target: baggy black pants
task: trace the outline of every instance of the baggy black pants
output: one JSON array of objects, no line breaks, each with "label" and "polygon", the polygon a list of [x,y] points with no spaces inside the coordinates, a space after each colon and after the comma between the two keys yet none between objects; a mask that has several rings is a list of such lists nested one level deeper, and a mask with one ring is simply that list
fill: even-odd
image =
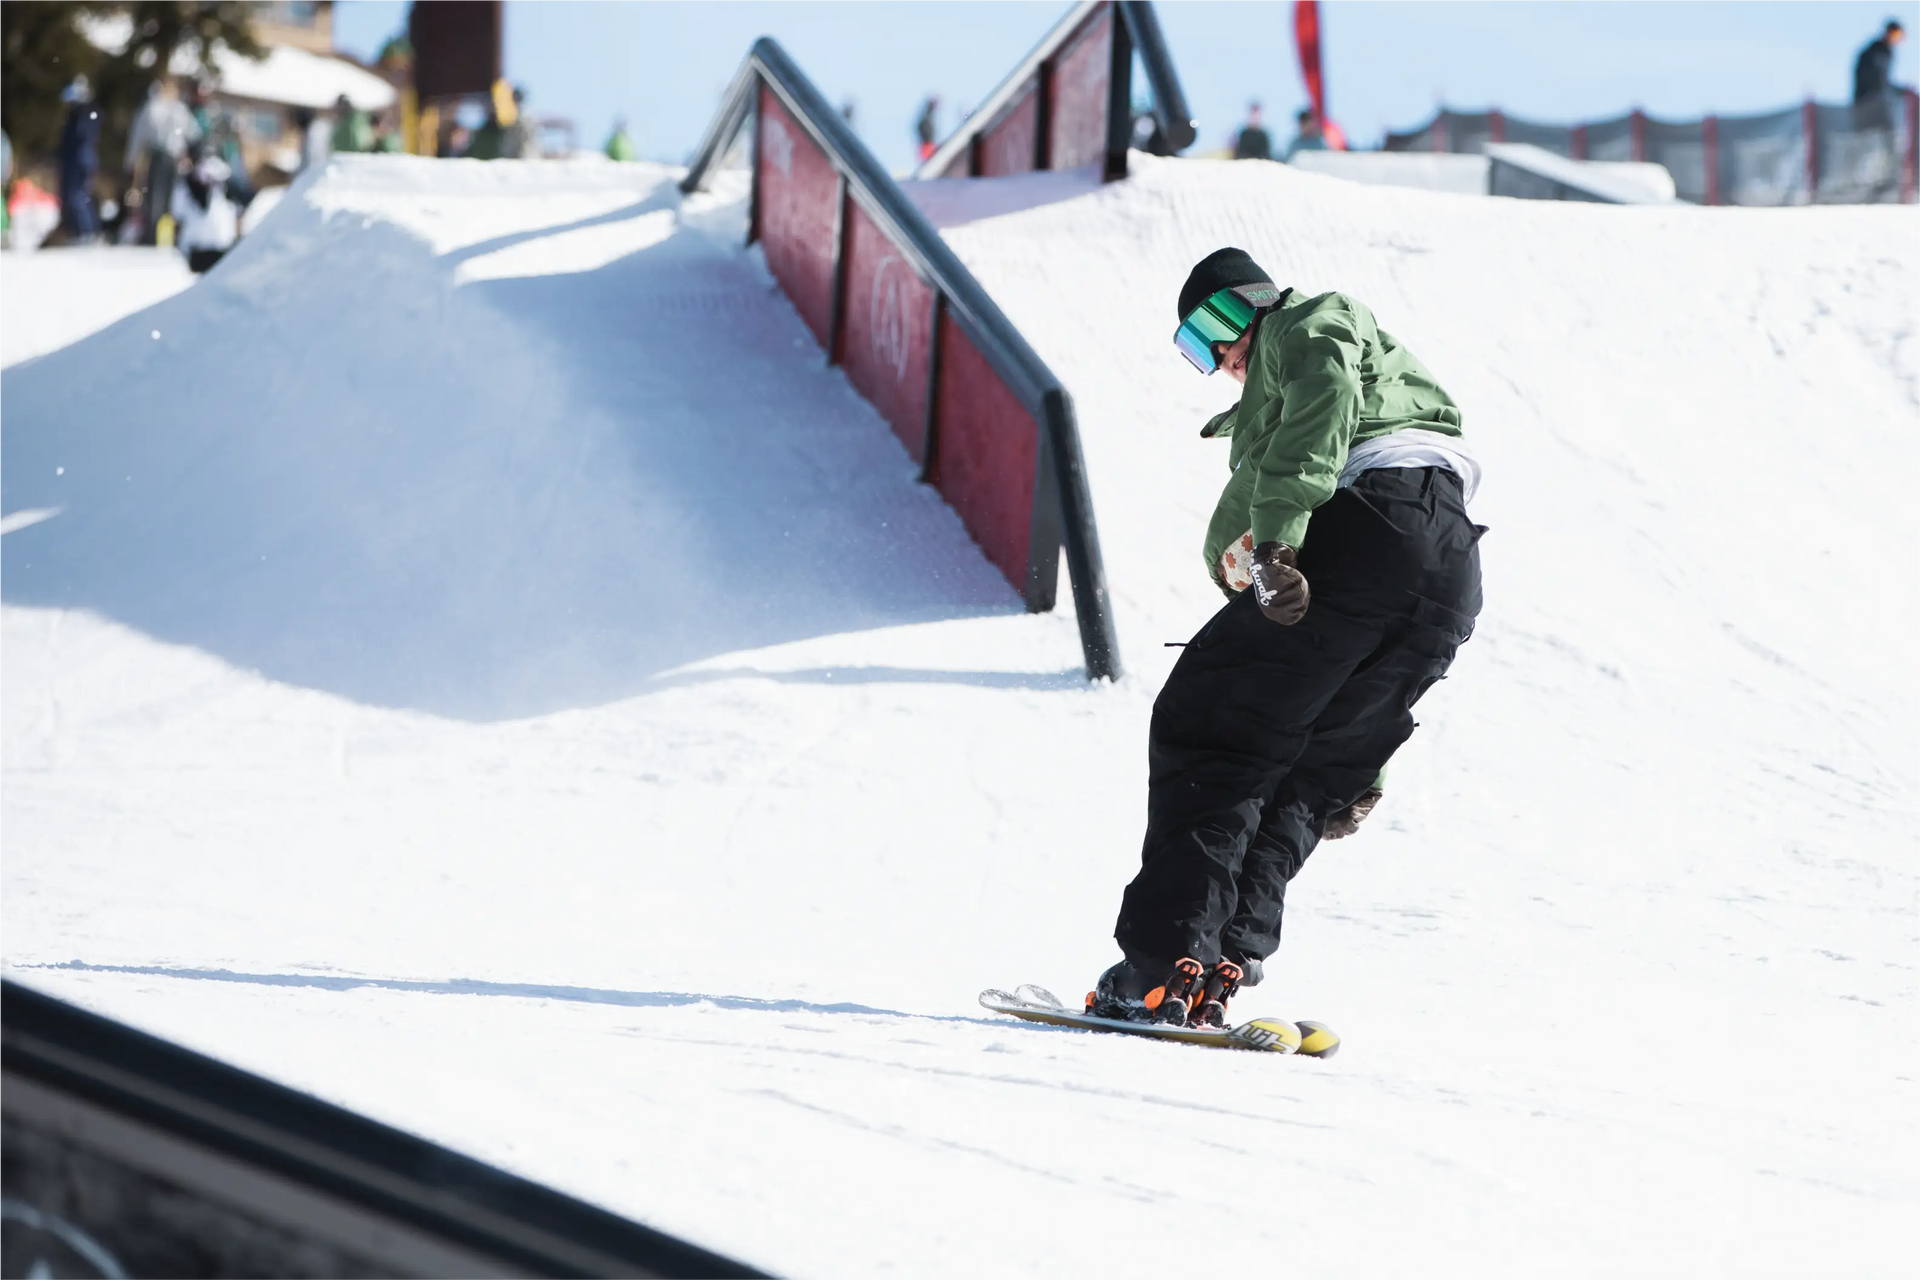
[{"label": "baggy black pants", "polygon": [[1151,725],[1149,814],[1141,870],[1125,891],[1115,937],[1135,964],[1167,964],[1186,955],[1201,961],[1264,959],[1278,948],[1285,889],[1318,842],[1327,819],[1360,796],[1415,728],[1410,708],[1445,673],[1481,606],[1478,536],[1466,514],[1459,477],[1442,467],[1370,470],[1315,511],[1297,562],[1312,591],[1307,616],[1289,628],[1266,619],[1248,590],[1223,607],[1188,644],[1155,704]]}]

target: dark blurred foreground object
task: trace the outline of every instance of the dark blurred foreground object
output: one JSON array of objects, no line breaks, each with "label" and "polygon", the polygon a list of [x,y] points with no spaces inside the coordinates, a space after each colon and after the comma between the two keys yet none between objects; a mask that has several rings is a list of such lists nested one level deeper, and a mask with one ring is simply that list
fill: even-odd
[{"label": "dark blurred foreground object", "polygon": [[760,1272],[389,1127],[9,982],[0,985],[3,1216],[0,1273],[7,1277],[218,1276],[757,1276]]}]

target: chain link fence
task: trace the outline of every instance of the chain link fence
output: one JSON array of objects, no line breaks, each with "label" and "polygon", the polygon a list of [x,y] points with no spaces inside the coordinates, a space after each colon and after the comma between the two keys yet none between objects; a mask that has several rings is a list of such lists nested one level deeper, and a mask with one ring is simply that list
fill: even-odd
[{"label": "chain link fence", "polygon": [[1786,110],[1750,116],[1711,116],[1692,122],[1666,122],[1637,111],[1615,119],[1572,126],[1539,124],[1494,111],[1478,113],[1442,111],[1423,128],[1386,136],[1385,151],[1483,153],[1489,143],[1526,143],[1577,160],[1654,162],[1669,169],[1679,198],[1693,203],[1774,206],[1826,203],[1914,203],[1920,163],[1920,98],[1909,89],[1857,104],[1833,105],[1810,102]]}]

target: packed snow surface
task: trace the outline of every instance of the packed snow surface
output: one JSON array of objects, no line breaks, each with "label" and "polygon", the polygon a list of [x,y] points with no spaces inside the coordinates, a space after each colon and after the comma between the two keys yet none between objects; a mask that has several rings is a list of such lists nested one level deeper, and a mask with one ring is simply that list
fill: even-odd
[{"label": "packed snow surface", "polygon": [[[9,975],[776,1271],[802,1276],[1174,1274],[1206,1256],[1315,1275],[1902,1275],[1920,1186],[1920,866],[1919,612],[1920,249],[1910,208],[1606,208],[1364,187],[1270,165],[1136,160],[1134,178],[1102,189],[1074,175],[924,185],[916,197],[1076,397],[1128,676],[1087,687],[1069,614],[1029,616],[744,248],[739,186],[683,201],[663,168],[343,158],[305,182],[202,284],[4,374],[4,917]],[[1347,1040],[1331,1061],[1212,1052],[1020,1025],[977,1008],[980,988],[1038,981],[1074,1001],[1112,957],[1111,920],[1138,853],[1149,707],[1177,650],[1219,603],[1198,556],[1227,449],[1195,434],[1234,388],[1193,374],[1168,344],[1185,269],[1220,244],[1245,246],[1286,284],[1359,296],[1454,392],[1481,460],[1487,610],[1359,837],[1318,851],[1293,891],[1283,952],[1235,1011],[1328,1020]],[[9,264],[6,325],[37,311]]]}]

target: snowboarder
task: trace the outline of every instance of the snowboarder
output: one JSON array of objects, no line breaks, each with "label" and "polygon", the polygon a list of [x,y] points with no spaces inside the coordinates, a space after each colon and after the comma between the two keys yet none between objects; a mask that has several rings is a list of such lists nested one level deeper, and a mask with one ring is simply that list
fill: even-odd
[{"label": "snowboarder", "polygon": [[1355,299],[1336,292],[1310,297],[1280,287],[1241,249],[1225,247],[1196,264],[1179,296],[1176,346],[1204,374],[1223,369],[1245,388],[1238,404],[1205,424],[1203,438],[1231,438],[1231,474],[1206,533],[1205,563],[1229,601],[1186,645],[1153,710],[1149,741],[1150,791],[1141,870],[1125,890],[1115,935],[1126,958],[1103,973],[1086,1006],[1096,1017],[1223,1027],[1228,997],[1262,979],[1262,964],[1278,947],[1286,886],[1321,839],[1351,834],[1378,803],[1383,766],[1414,729],[1410,708],[1447,670],[1481,606],[1477,527],[1465,512],[1480,470],[1463,441],[1459,409],[1422,364]]}]

